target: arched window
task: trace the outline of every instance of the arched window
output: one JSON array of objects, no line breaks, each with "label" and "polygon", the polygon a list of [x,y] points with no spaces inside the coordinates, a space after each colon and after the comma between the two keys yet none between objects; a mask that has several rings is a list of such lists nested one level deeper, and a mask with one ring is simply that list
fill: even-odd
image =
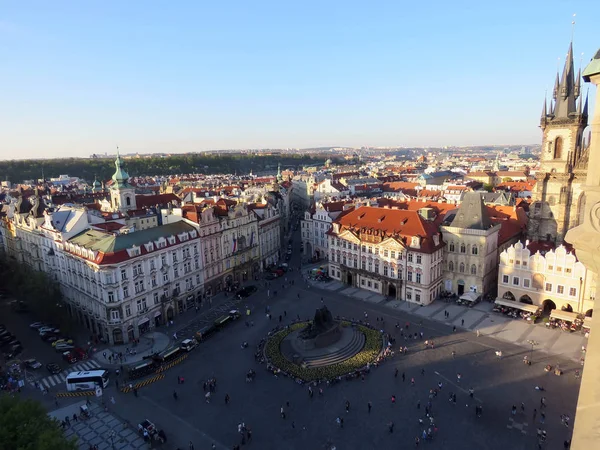
[{"label": "arched window", "polygon": [[478,255],[478,250],[477,246],[473,245],[472,248],[472,254],[474,255]]},{"label": "arched window", "polygon": [[131,201],[130,197],[126,197],[126,205],[129,206],[131,205]]},{"label": "arched window", "polygon": [[476,265],[472,263],[470,271],[472,275],[476,275],[477,271]]},{"label": "arched window", "polygon": [[462,243],[460,247],[460,252],[462,253],[466,253],[466,247],[464,243]]},{"label": "arched window", "polygon": [[464,263],[460,263],[459,267],[459,271],[462,273],[464,273],[465,269],[465,267]]},{"label": "arched window", "polygon": [[450,271],[454,271],[454,264],[451,260],[448,264],[448,270]]},{"label": "arched window", "polygon": [[451,241],[449,248],[451,249],[448,251],[453,252],[455,251],[455,244],[452,242]]},{"label": "arched window", "polygon": [[557,137],[554,144],[554,159],[560,159],[562,156],[562,150],[563,142],[561,137]]}]

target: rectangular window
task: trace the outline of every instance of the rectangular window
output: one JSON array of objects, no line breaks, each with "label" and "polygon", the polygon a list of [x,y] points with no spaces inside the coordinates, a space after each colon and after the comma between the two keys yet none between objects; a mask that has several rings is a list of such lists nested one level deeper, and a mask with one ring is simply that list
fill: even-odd
[{"label": "rectangular window", "polygon": [[572,286],[569,290],[569,295],[573,297],[575,297],[577,293],[576,288],[572,288]]},{"label": "rectangular window", "polygon": [[560,285],[558,285],[557,288],[557,293],[562,295],[563,293],[564,295],[564,286]]},{"label": "rectangular window", "polygon": [[131,309],[130,304],[126,304],[128,305],[125,305],[125,313],[126,317],[130,317],[131,315]]},{"label": "rectangular window", "polygon": [[134,283],[134,288],[136,295],[144,290],[144,285],[143,281],[138,281]]},{"label": "rectangular window", "polygon": [[408,262],[413,262],[413,255],[414,254],[410,253],[408,255]]},{"label": "rectangular window", "polygon": [[554,269],[553,266],[554,265],[549,265],[548,267],[548,271],[549,269],[550,271]]},{"label": "rectangular window", "polygon": [[172,252],[172,258],[173,262],[177,262],[177,252]]},{"label": "rectangular window", "polygon": [[144,308],[141,300],[137,300],[137,310],[138,312],[142,312]]},{"label": "rectangular window", "polygon": [[527,267],[528,263],[527,260],[523,260],[522,262],[522,266],[525,267]]},{"label": "rectangular window", "polygon": [[572,269],[570,268],[566,268],[565,270],[565,274],[566,273],[570,274],[572,271]]},{"label": "rectangular window", "polygon": [[178,267],[174,267],[174,276],[176,279],[179,275],[178,271]]},{"label": "rectangular window", "polygon": [[126,280],[127,278],[127,274],[126,269],[121,269],[121,278],[122,280]]},{"label": "rectangular window", "polygon": [[165,282],[165,283],[169,281],[169,277],[167,273],[164,273],[163,276],[163,282]]},{"label": "rectangular window", "polygon": [[387,278],[389,271],[388,266],[384,266],[384,272],[383,270],[384,274],[383,272],[384,276],[386,276]]},{"label": "rectangular window", "polygon": [[388,257],[389,252],[388,251],[386,248],[384,251],[384,257]]},{"label": "rectangular window", "polygon": [[421,300],[421,294],[419,293],[415,293],[415,298],[416,302],[419,302],[420,304]]},{"label": "rectangular window", "polygon": [[412,282],[413,278],[412,276],[413,274],[410,270],[407,274],[407,281]]},{"label": "rectangular window", "polygon": [[374,283],[373,287],[375,288],[373,289],[379,289],[379,284],[378,283]]},{"label": "rectangular window", "polygon": [[407,300],[412,300],[412,290],[407,290],[406,292],[406,296]]},{"label": "rectangular window", "polygon": [[523,287],[528,288],[530,287],[530,280],[528,279],[524,279],[523,282]]},{"label": "rectangular window", "polygon": [[396,252],[392,250],[390,253],[391,258],[394,259],[396,258]]},{"label": "rectangular window", "polygon": [[161,262],[162,266],[166,265],[166,256],[167,255],[163,254],[161,256]]},{"label": "rectangular window", "polygon": [[364,286],[365,284],[365,280],[363,279],[361,279],[361,285]]},{"label": "rectangular window", "polygon": [[368,287],[372,287],[372,282],[369,280],[368,279],[367,285]]},{"label": "rectangular window", "polygon": [[153,259],[151,260],[150,261],[150,269],[153,270],[155,269],[155,260]]},{"label": "rectangular window", "polygon": [[556,272],[562,272],[562,267],[558,266],[557,266],[556,270],[558,271]]},{"label": "rectangular window", "polygon": [[421,283],[421,275],[420,273],[416,273],[416,281],[417,283]]},{"label": "rectangular window", "polygon": [[519,284],[519,277],[513,277],[513,285],[518,286]]},{"label": "rectangular window", "polygon": [[546,283],[545,286],[545,291],[550,292],[552,292],[552,284],[550,283]]},{"label": "rectangular window", "polygon": [[[394,278],[395,274],[394,272],[394,268],[392,266],[390,269],[390,277],[393,278]],[[400,275],[400,272],[398,272],[398,275]]]},{"label": "rectangular window", "polygon": [[158,292],[155,292],[153,295],[154,303],[155,305],[159,304],[159,296]]},{"label": "rectangular window", "polygon": [[124,298],[128,298],[129,297],[128,286],[124,285],[126,286],[123,286],[123,292]]},{"label": "rectangular window", "polygon": [[113,291],[109,291],[108,294],[108,302],[110,303],[115,301],[114,294],[114,292]]},{"label": "rectangular window", "polygon": [[362,270],[366,270],[366,261],[363,260],[361,263],[361,266]]},{"label": "rectangular window", "polygon": [[508,284],[509,282],[509,276],[507,275],[503,275],[503,276],[502,280],[504,284]]},{"label": "rectangular window", "polygon": [[422,257],[421,255],[417,255],[416,262],[417,264],[421,264],[422,262]]},{"label": "rectangular window", "polygon": [[108,284],[112,284],[113,280],[112,274],[111,273],[107,273],[106,275],[105,273],[105,283]]}]

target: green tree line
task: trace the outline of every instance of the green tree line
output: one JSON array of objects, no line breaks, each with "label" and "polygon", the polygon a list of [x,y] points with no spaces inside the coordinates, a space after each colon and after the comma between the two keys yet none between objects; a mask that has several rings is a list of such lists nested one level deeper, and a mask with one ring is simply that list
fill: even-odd
[{"label": "green tree line", "polygon": [[[275,171],[279,163],[283,169],[298,169],[305,165],[323,164],[327,160],[327,155],[311,154],[293,154],[257,155],[236,153],[232,154],[218,154],[198,153],[174,155],[166,157],[154,157],[131,158],[124,159],[124,165],[130,176],[145,176],[199,173],[211,174],[228,173],[247,174],[252,170],[255,174],[268,170]],[[49,179],[65,174],[91,181],[96,177],[101,181],[110,179],[115,170],[113,158],[67,158],[61,159],[27,160],[8,160],[0,161],[0,180],[6,180],[17,183],[27,180],[44,178]]]}]

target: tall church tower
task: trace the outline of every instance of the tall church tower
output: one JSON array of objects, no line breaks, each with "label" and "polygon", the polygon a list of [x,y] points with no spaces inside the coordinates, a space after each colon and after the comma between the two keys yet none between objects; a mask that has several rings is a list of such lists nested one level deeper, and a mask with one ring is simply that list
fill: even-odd
[{"label": "tall church tower", "polygon": [[113,183],[110,188],[111,205],[114,211],[121,211],[121,212],[132,209],[136,209],[135,189],[132,185],[128,183],[129,176],[122,166],[122,161],[117,149],[117,157],[115,161],[116,170],[112,177]]},{"label": "tall church tower", "polygon": [[543,134],[540,167],[536,174],[537,181],[529,214],[528,236],[531,240],[550,241],[558,244],[562,243],[568,230],[578,225],[578,221],[583,205],[582,187],[586,179],[588,156],[583,144],[583,133],[588,123],[588,111],[587,98],[584,103],[580,90],[581,86],[581,69],[575,77],[572,42],[569,47],[561,78],[557,73],[550,105],[544,100],[540,124]]}]

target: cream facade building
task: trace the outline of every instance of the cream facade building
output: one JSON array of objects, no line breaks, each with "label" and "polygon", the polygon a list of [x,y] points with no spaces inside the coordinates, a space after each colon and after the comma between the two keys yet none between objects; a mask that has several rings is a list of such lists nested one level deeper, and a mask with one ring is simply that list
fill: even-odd
[{"label": "cream facade building", "polygon": [[400,299],[424,305],[430,304],[443,289],[443,252],[444,244],[434,222],[427,219],[427,212],[363,206],[346,214],[334,221],[332,230],[328,233],[329,239],[329,276],[349,285],[372,291],[392,299]]},{"label": "cream facade building", "polygon": [[532,253],[528,246],[535,248],[535,243],[531,245],[528,240],[525,245],[520,242],[513,245],[501,253],[498,277],[498,297],[508,300],[540,306],[547,312],[558,309],[592,316],[596,291],[596,275],[588,270],[576,257],[563,246],[543,253],[538,250]]}]

